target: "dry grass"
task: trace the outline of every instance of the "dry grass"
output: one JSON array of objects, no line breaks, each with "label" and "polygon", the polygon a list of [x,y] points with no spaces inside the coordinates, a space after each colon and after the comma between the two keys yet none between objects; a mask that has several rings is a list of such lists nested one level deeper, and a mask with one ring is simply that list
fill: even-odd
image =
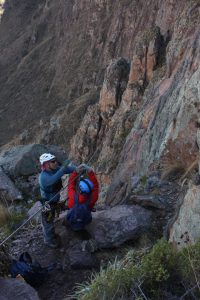
[{"label": "dry grass", "polygon": [[198,167],[198,162],[199,164],[200,157],[198,156],[196,160],[192,162],[180,179],[180,183],[181,182],[197,167]]},{"label": "dry grass", "polygon": [[[115,261],[108,264],[105,268],[101,268],[100,272],[92,275],[91,280],[76,287],[74,294],[64,299],[90,300],[99,299],[108,300],[112,299],[114,300],[139,299],[143,300],[152,299],[157,300],[170,298],[165,295],[170,294],[175,299],[200,299],[199,283],[200,247],[200,241],[193,245],[186,243],[187,247],[179,251],[164,239],[157,241],[151,249],[130,250],[123,259],[120,260],[116,257]],[[188,236],[183,237],[188,241]]]},{"label": "dry grass", "polygon": [[163,180],[167,180],[171,178],[171,177],[178,176],[180,174],[184,174],[186,171],[184,164],[180,162],[175,161],[170,163],[165,162],[161,164],[161,168],[162,172],[161,179]]},{"label": "dry grass", "polygon": [[10,215],[7,209],[8,208],[6,208],[2,205],[0,203],[0,226],[3,226],[4,225],[9,221]]},{"label": "dry grass", "polygon": [[196,173],[196,170],[200,161],[200,154],[197,154],[196,157],[189,165],[184,162],[185,161],[168,160],[162,161],[159,166],[161,170],[162,173],[161,178],[164,180],[168,180],[173,177],[174,178],[179,179],[179,182],[180,184],[187,179],[192,179],[192,175],[194,175],[194,170]]}]

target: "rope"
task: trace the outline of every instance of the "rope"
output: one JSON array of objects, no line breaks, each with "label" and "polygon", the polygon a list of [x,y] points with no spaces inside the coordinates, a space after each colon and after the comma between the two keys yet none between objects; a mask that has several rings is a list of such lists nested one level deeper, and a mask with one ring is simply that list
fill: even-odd
[{"label": "rope", "polygon": [[[0,247],[2,246],[13,236],[22,228],[36,215],[43,209],[43,206],[31,216],[21,225],[13,232],[0,243]],[[60,192],[60,191],[56,193],[48,202],[49,205],[57,196]],[[79,173],[78,176],[73,179],[75,180],[79,177]],[[68,184],[67,184],[65,188],[69,187],[68,186]],[[91,158],[90,159],[88,162],[90,162]]]},{"label": "rope", "polygon": [[[36,215],[43,209],[43,206],[31,216],[21,225],[13,232],[6,238],[0,243],[0,247],[4,245],[6,241],[7,241],[13,236],[23,227]],[[59,192],[55,194],[48,202],[49,203],[51,203],[59,193]]]}]

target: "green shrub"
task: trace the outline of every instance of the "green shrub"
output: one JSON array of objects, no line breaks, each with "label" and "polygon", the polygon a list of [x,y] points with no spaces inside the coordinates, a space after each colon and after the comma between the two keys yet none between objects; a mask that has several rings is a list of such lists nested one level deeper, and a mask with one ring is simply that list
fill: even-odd
[{"label": "green shrub", "polygon": [[140,180],[140,181],[143,186],[147,183],[148,177],[145,175],[141,177]]},{"label": "green shrub", "polygon": [[200,299],[200,290],[199,286],[200,274],[200,240],[196,245],[192,246],[188,244],[186,248],[180,251],[176,250],[173,246],[164,239],[160,239],[156,243],[150,250],[143,250],[139,251],[133,250],[129,251],[121,261],[116,260],[112,265],[110,262],[106,269],[101,269],[100,273],[93,275],[91,281],[78,286],[74,295],[66,299],[89,300],[100,300],[98,299],[109,300],[111,299],[116,300],[130,299],[134,294],[134,299],[153,299],[155,300],[166,299],[164,295],[168,292],[178,297],[188,293],[188,298],[189,300],[192,292],[197,298],[195,299]]},{"label": "green shrub", "polygon": [[8,220],[6,224],[5,225],[0,227],[0,234],[1,238],[6,236],[10,234],[15,229],[19,226],[21,225],[21,224],[25,219],[26,215],[24,213],[20,212],[12,212],[10,215]]},{"label": "green shrub", "polygon": [[[71,296],[71,299],[88,300],[97,300],[102,299],[106,300],[115,299],[127,299],[127,295],[129,292],[134,278],[137,277],[137,269],[132,266],[125,268],[124,267],[122,262],[116,260],[112,265],[110,262],[108,266],[105,270],[101,269],[100,273],[93,275],[91,282],[83,285],[79,285],[76,290],[75,295]],[[70,299],[69,297],[66,299]]]},{"label": "green shrub", "polygon": [[187,243],[187,247],[186,247],[180,251],[179,260],[179,266],[182,277],[188,280],[189,281],[196,282],[194,281],[199,282],[200,280],[200,239],[195,245],[191,245]]},{"label": "green shrub", "polygon": [[143,258],[141,267],[141,271],[144,277],[147,284],[152,284],[160,282],[164,282],[168,280],[176,267],[177,261],[177,252],[173,249],[172,245],[168,243],[165,239],[161,239],[155,244],[150,252]]},{"label": "green shrub", "polygon": [[25,218],[25,214],[21,212],[13,212],[11,215],[10,221],[8,225],[10,229],[12,229],[21,224],[22,222],[22,220],[23,222]]},{"label": "green shrub", "polygon": [[0,227],[4,226],[9,220],[10,216],[8,210],[9,209],[7,209],[2,205],[0,203]]}]

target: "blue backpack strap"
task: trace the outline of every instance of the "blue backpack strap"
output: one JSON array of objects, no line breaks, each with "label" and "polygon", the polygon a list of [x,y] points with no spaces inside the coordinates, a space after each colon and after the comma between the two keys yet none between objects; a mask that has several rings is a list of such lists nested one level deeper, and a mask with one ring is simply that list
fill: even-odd
[{"label": "blue backpack strap", "polygon": [[75,205],[77,205],[78,207],[79,201],[79,197],[77,193],[75,193],[74,200]]},{"label": "blue backpack strap", "polygon": [[85,203],[88,209],[89,209],[89,205],[91,200],[91,192],[88,196],[88,198],[86,202]]},{"label": "blue backpack strap", "polygon": [[15,278],[18,274],[22,275],[24,277],[27,273],[32,271],[32,269],[30,265],[23,261],[19,261],[13,260],[10,268],[11,277]]}]

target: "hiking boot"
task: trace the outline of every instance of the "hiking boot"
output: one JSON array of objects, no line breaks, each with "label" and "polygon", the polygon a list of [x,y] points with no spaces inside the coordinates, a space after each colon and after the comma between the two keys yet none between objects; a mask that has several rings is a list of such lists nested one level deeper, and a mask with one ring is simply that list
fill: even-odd
[{"label": "hiking boot", "polygon": [[44,242],[44,244],[51,248],[56,249],[54,248],[58,248],[59,244],[57,241],[52,241],[50,242]]}]

